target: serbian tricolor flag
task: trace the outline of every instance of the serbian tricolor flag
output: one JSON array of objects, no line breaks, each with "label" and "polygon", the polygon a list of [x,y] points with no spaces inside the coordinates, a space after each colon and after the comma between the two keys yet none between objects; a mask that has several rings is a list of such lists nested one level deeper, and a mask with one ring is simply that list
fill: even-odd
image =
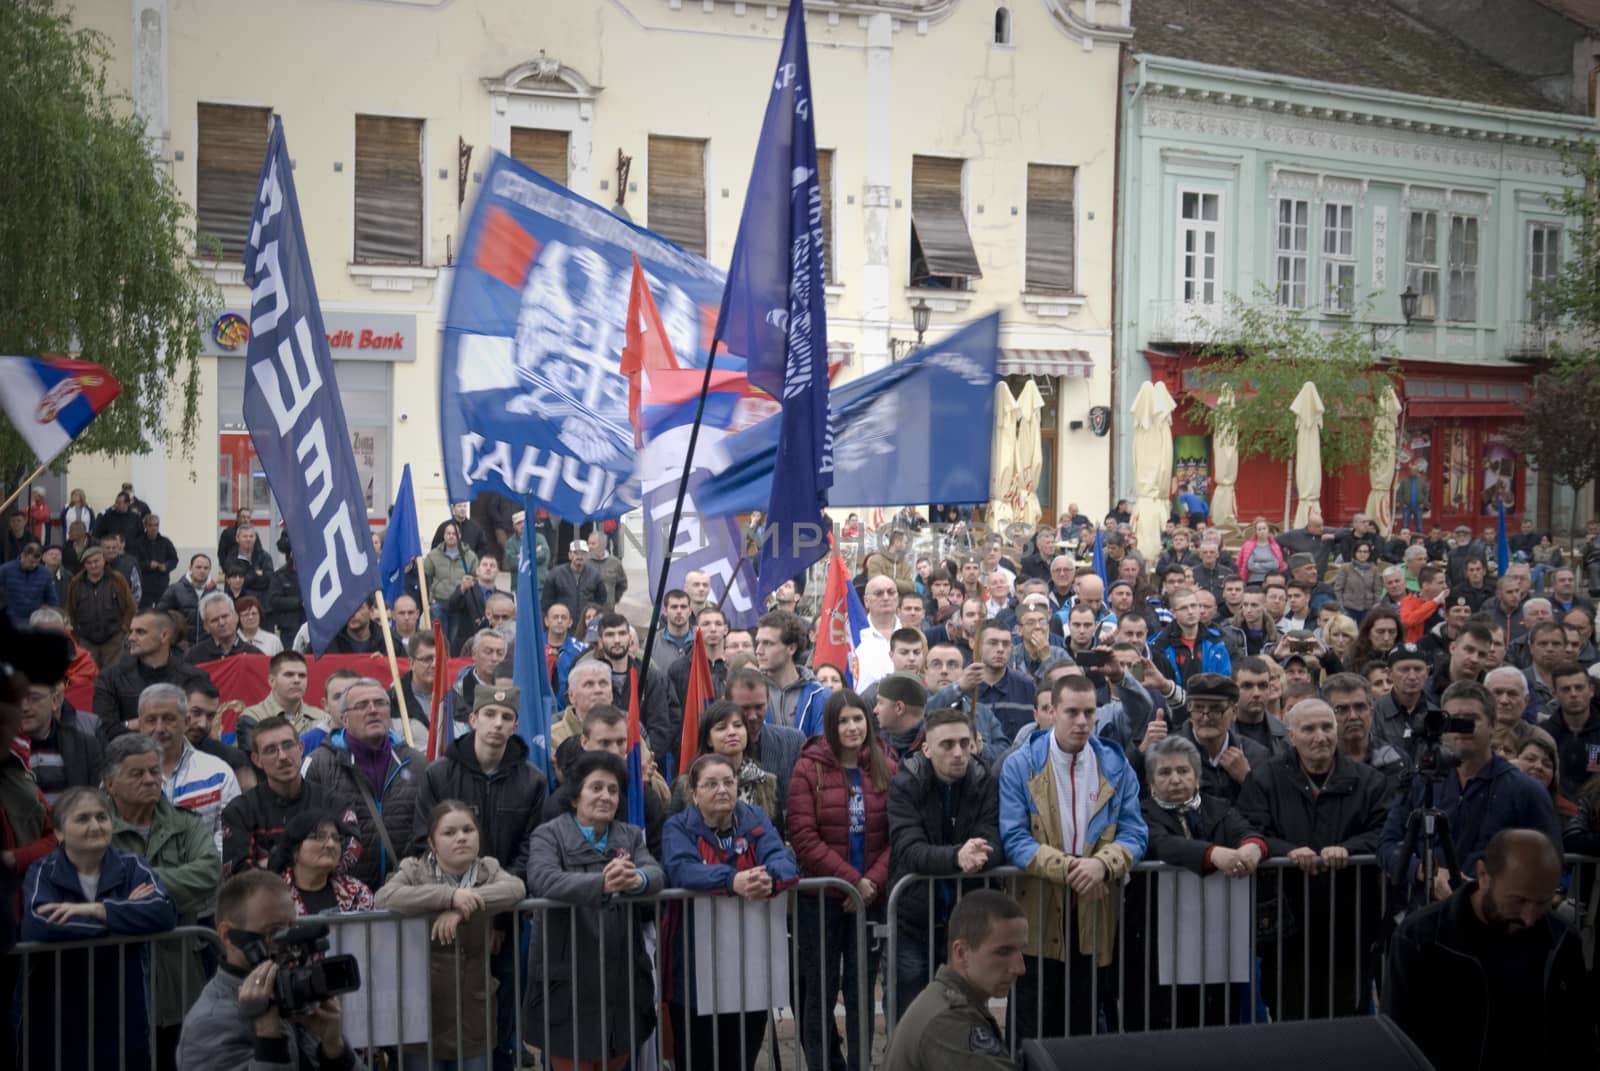
[{"label": "serbian tricolor flag", "polygon": [[121,391],[121,385],[106,369],[90,362],[57,356],[40,357],[0,356],[0,400],[18,433],[43,464],[50,462],[75,440]]},{"label": "serbian tricolor flag", "polygon": [[441,618],[435,618],[432,623],[433,636],[435,645],[435,669],[430,708],[426,758],[430,762],[440,757],[451,740],[452,720],[449,716],[448,703],[451,681],[451,670],[446,655],[448,651]]},{"label": "serbian tricolor flag", "polygon": [[634,430],[636,449],[644,445],[641,417],[643,385],[643,373],[649,372],[676,371],[679,367],[638,256],[634,255],[624,347],[621,357],[619,371],[629,379],[629,420]]},{"label": "serbian tricolor flag", "polygon": [[685,772],[698,753],[698,720],[704,710],[715,698],[708,654],[702,633],[696,629],[692,644],[685,699],[683,705],[682,732],[677,762],[678,772]]},{"label": "serbian tricolor flag", "polygon": [[831,551],[813,660],[813,666],[828,663],[841,669],[847,686],[853,687],[855,667],[854,655],[860,636],[871,624],[851,581],[848,569],[835,544]]},{"label": "serbian tricolor flag", "polygon": [[643,778],[642,755],[643,748],[638,689],[638,666],[629,670],[629,697],[627,717],[627,763],[629,776],[628,809],[627,821],[643,830],[645,823],[644,792],[648,790]]}]

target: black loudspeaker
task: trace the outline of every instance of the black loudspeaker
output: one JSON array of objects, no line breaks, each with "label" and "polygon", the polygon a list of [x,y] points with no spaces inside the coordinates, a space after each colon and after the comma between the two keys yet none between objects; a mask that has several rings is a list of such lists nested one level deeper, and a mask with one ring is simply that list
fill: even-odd
[{"label": "black loudspeaker", "polygon": [[1113,1067],[1121,1071],[1181,1068],[1185,1071],[1234,1071],[1254,1067],[1291,1067],[1299,1071],[1351,1071],[1432,1071],[1433,1066],[1389,1018],[1375,1017],[1104,1035],[1082,1038],[1029,1040],[1022,1043],[1022,1066],[1030,1071],[1065,1071],[1087,1067]]}]

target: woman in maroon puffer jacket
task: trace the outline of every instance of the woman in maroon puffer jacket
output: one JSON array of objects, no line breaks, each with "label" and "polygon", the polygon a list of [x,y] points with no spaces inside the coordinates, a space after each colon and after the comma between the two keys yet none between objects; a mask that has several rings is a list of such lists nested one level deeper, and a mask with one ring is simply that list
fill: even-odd
[{"label": "woman in maroon puffer jacket", "polygon": [[[807,741],[794,767],[788,797],[790,843],[805,877],[836,877],[854,886],[869,909],[869,921],[882,919],[889,865],[888,788],[896,767],[876,735],[862,699],[851,690],[834,690],[824,708],[824,733]],[[809,1071],[826,1071],[830,1064],[829,1051],[836,1043],[830,1016],[842,983],[847,1006],[848,1071],[860,1071],[871,1054],[860,1052],[858,957],[865,955],[868,993],[872,992],[878,958],[867,939],[867,948],[858,948],[854,899],[833,895],[800,894],[798,906],[799,1025],[801,1045]],[[877,1015],[868,996],[868,1016]]]}]

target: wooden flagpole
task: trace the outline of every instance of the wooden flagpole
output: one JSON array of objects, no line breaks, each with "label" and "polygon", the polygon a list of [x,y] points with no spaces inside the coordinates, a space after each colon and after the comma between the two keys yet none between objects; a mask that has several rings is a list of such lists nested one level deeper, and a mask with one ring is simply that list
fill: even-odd
[{"label": "wooden flagpole", "polygon": [[381,628],[388,661],[391,670],[393,686],[398,705],[398,712],[401,722],[402,733],[407,747],[415,748],[409,709],[399,687],[401,680],[387,605],[383,592],[380,588],[376,593]]},{"label": "wooden flagpole", "polygon": [[0,513],[11,506],[45,470],[49,463],[45,463],[38,466],[4,502],[0,504]]}]

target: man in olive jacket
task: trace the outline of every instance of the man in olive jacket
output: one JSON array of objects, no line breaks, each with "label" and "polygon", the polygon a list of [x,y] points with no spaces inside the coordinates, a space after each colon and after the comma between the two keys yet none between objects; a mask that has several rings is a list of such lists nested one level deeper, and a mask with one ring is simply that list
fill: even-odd
[{"label": "man in olive jacket", "polygon": [[[221,860],[209,826],[197,816],[177,807],[161,795],[161,747],[152,737],[128,732],[112,740],[106,747],[104,782],[113,804],[112,846],[145,858],[175,901],[179,926],[191,926],[210,912],[221,876]],[[169,1055],[175,1052],[179,1030],[190,998],[199,993],[206,980],[200,946],[191,939],[159,941],[154,951],[157,1041],[159,1051]]]}]

